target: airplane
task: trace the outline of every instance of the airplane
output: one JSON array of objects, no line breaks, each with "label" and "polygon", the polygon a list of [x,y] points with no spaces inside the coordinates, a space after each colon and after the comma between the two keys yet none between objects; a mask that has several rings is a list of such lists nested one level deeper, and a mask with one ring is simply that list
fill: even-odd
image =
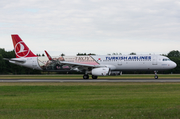
[{"label": "airplane", "polygon": [[171,61],[168,57],[157,55],[99,55],[77,56],[60,56],[52,57],[45,51],[47,57],[39,57],[34,54],[17,34],[12,34],[14,35],[11,35],[13,43],[16,56],[16,58],[12,58],[10,59],[4,58],[4,60],[8,60],[11,63],[22,66],[38,70],[49,71],[55,71],[57,72],[65,70],[72,71],[77,71],[84,72],[83,79],[89,79],[89,75],[92,75],[92,79],[97,79],[99,75],[100,76],[117,75],[121,75],[123,70],[124,71],[135,70],[150,71],[154,71],[155,75],[153,78],[158,79],[157,71],[162,70],[167,70],[175,68],[177,66],[175,62]]}]

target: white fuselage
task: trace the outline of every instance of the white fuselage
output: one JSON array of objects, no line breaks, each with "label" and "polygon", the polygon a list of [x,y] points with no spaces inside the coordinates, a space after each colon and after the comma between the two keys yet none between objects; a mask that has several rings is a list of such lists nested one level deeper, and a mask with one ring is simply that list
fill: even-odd
[{"label": "white fuselage", "polygon": [[[176,67],[176,63],[175,63],[168,58],[164,56],[154,55],[112,55],[107,55],[105,56],[64,56],[63,59],[68,62],[74,62],[83,64],[87,64],[104,66],[112,70],[117,70],[121,71],[126,70],[163,70],[172,69]],[[38,70],[42,70],[42,67],[46,67],[48,64],[48,62],[50,62],[47,57],[30,57],[26,58],[13,58],[10,62],[15,64]],[[57,57],[55,59],[57,60],[61,58]],[[18,60],[21,61],[25,61],[23,62],[18,62]]]},{"label": "white fuselage", "polygon": [[39,64],[38,61],[38,57],[29,57],[25,58],[13,58],[10,60],[8,61],[11,63],[12,63],[22,66],[27,67],[33,69],[42,70],[42,69]]},{"label": "white fuselage", "polygon": [[164,56],[154,55],[127,55],[119,56],[115,55],[113,56],[109,55],[111,56],[93,56],[94,59],[101,65],[105,65],[113,70],[121,70],[119,71],[128,70],[164,70],[171,69],[176,67],[176,63],[175,63],[168,58]]}]

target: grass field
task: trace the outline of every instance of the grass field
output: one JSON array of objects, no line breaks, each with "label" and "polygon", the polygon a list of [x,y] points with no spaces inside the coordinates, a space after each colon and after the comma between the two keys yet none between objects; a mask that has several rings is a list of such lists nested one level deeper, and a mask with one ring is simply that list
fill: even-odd
[{"label": "grass field", "polygon": [[26,118],[30,119],[34,118],[38,119],[42,119],[46,118],[51,119],[123,119],[121,118],[130,119],[170,119],[168,118],[176,119],[180,119],[180,83],[0,83],[0,118],[3,119],[9,118],[16,119],[22,119]]},{"label": "grass field", "polygon": [[[83,74],[79,75],[72,75],[66,74],[68,75],[64,75],[60,74],[62,75],[0,75],[0,79],[82,79]],[[120,76],[99,76],[98,79],[110,78],[111,79],[123,79],[128,78],[126,79],[143,78],[147,78],[152,79],[154,78],[154,74],[124,74]],[[180,78],[180,74],[158,74],[158,75],[160,79],[163,78]]]}]

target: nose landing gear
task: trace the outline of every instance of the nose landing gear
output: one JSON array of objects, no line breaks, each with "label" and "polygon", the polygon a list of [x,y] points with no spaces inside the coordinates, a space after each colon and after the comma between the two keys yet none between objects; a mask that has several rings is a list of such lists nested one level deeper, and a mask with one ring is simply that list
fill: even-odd
[{"label": "nose landing gear", "polygon": [[157,72],[159,71],[154,71],[155,75],[154,78],[157,79],[158,79],[158,77]]}]

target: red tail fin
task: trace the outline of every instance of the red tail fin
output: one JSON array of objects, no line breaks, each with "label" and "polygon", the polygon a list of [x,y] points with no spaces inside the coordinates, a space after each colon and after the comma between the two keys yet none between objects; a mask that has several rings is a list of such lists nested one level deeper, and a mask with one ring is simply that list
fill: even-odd
[{"label": "red tail fin", "polygon": [[18,35],[12,35],[11,34],[13,43],[16,56],[16,58],[25,57],[37,57],[27,46],[21,39]]}]

